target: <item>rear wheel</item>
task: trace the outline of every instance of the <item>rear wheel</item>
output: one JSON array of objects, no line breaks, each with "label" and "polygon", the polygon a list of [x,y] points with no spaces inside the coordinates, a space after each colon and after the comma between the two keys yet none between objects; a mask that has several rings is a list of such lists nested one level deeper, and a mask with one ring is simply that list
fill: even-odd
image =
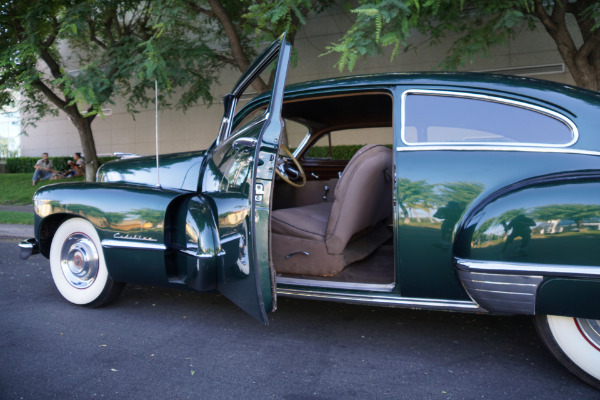
[{"label": "rear wheel", "polygon": [[545,344],[557,359],[574,374],[597,389],[600,389],[600,320],[567,317],[548,315],[538,315],[535,319],[537,331]]},{"label": "rear wheel", "polygon": [[108,274],[99,237],[95,229],[90,222],[81,218],[72,218],[60,225],[53,238],[50,251],[50,261],[51,271],[55,285],[63,297],[71,303],[91,307],[97,307],[105,305],[115,300],[125,284],[113,281]]}]

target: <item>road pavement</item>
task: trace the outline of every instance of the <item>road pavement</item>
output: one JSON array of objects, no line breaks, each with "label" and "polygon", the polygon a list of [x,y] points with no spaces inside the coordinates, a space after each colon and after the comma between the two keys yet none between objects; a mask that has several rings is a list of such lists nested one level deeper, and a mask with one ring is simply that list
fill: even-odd
[{"label": "road pavement", "polygon": [[17,240],[0,239],[0,399],[280,399],[295,400],[318,399],[599,399],[600,393],[581,382],[555,361],[538,339],[528,317],[504,317],[381,308],[280,298],[278,311],[273,313],[268,327],[252,319],[220,295],[133,285],[128,285],[114,304],[103,308],[89,309],[68,304],[54,288],[47,260],[38,254],[23,262],[18,257]]}]

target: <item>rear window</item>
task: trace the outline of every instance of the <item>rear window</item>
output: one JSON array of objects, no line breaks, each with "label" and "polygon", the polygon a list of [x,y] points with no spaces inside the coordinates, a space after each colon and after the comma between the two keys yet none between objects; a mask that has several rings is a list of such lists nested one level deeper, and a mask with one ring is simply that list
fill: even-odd
[{"label": "rear window", "polygon": [[518,102],[484,96],[431,91],[433,92],[405,92],[403,104],[403,141],[408,145],[461,144],[542,145],[558,147],[570,146],[577,140],[575,127],[570,121],[558,114],[548,110]]}]

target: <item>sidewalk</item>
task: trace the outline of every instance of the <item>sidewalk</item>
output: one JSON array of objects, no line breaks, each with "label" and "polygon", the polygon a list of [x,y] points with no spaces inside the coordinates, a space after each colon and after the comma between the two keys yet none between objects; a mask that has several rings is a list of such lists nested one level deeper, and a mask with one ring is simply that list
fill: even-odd
[{"label": "sidewalk", "polygon": [[[34,225],[11,224],[0,224],[0,238],[7,238],[26,239],[34,237],[33,226]],[[33,205],[26,205],[22,206],[18,205],[0,205],[0,211],[23,212],[29,212],[33,213]]]}]

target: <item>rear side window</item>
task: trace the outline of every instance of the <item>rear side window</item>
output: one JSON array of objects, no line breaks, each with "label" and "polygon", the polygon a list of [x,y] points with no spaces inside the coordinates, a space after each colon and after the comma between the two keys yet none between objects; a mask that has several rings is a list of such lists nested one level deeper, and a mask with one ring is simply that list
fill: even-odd
[{"label": "rear side window", "polygon": [[564,147],[573,144],[577,139],[576,129],[572,122],[557,113],[523,103],[484,96],[433,91],[429,92],[414,91],[404,93],[403,110],[403,128],[402,137],[404,142],[409,145],[462,144],[471,144],[488,145],[492,144],[509,145],[543,145],[557,147]]}]

